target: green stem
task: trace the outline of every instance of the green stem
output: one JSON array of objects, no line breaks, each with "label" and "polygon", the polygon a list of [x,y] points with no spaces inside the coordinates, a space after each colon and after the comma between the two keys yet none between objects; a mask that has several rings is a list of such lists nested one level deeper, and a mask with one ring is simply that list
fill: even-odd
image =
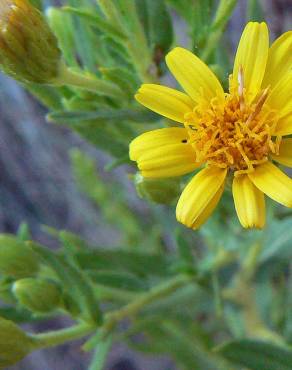
[{"label": "green stem", "polygon": [[60,67],[59,75],[51,84],[58,86],[67,85],[91,91],[97,94],[119,99],[124,99],[124,95],[120,89],[116,86],[110,82],[86,75],[82,73],[78,73],[69,69],[63,63]]},{"label": "green stem", "polygon": [[191,276],[183,275],[179,275],[172,279],[153,288],[148,292],[142,295],[132,302],[118,310],[113,312],[109,312],[106,316],[105,323],[102,328],[107,332],[109,328],[110,329],[123,319],[127,317],[130,317],[135,315],[146,306],[157,300],[162,298],[170,294],[175,291],[182,286],[192,281],[193,278]]},{"label": "green stem", "polygon": [[255,288],[252,283],[254,275],[256,271],[258,258],[260,255],[262,248],[261,244],[255,244],[250,247],[248,254],[243,262],[234,282],[234,286],[222,292],[224,297],[239,305],[240,305],[245,324],[246,333],[250,336],[275,342],[277,344],[284,344],[283,338],[278,334],[269,328],[266,325],[262,318],[257,305],[255,294]]},{"label": "green stem", "polygon": [[[135,315],[147,305],[170,294],[175,291],[180,287],[192,281],[193,277],[181,275],[153,288],[149,292],[140,295],[137,299],[118,310],[106,314],[104,320],[104,324],[100,327],[98,332],[105,336],[116,326],[116,324],[125,318]],[[87,323],[81,323],[69,328],[64,329],[41,334],[31,335],[32,343],[32,350],[56,346],[74,340],[79,339],[89,334],[93,333],[96,329],[96,325]]]},{"label": "green stem", "polygon": [[32,350],[36,350],[38,349],[56,346],[63,344],[69,341],[73,341],[74,340],[79,339],[91,333],[96,329],[94,325],[91,325],[86,323],[82,323],[62,330],[53,331],[46,333],[31,335],[32,343]]},{"label": "green stem", "polygon": [[234,9],[237,4],[237,0],[220,0],[215,16],[214,20],[211,27],[211,33],[209,38],[206,42],[206,46],[201,54],[201,58],[206,61],[212,53],[223,33],[226,25]]},{"label": "green stem", "polygon": [[140,78],[143,83],[152,83],[156,81],[156,79],[152,73],[151,74],[151,69],[157,68],[152,64],[151,59],[151,58],[146,55],[142,56],[141,55],[141,48],[138,47],[140,41],[138,39],[135,43],[135,44],[131,42],[126,43],[126,46],[129,54],[138,73]]},{"label": "green stem", "polygon": [[126,305],[120,309],[112,312],[107,313],[105,316],[104,324],[100,327],[97,334],[93,337],[83,346],[84,350],[88,351],[94,348],[99,340],[104,340],[108,335],[120,321],[126,318],[133,317],[146,306],[166,296],[171,294],[179,288],[189,283],[193,280],[193,276],[183,275],[179,275],[170,280],[159,285],[153,288],[147,293],[143,294],[132,302]]}]

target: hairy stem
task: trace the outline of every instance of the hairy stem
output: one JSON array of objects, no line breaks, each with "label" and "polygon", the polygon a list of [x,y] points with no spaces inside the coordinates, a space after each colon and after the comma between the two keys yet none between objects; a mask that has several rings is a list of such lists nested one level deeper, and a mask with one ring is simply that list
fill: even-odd
[{"label": "hairy stem", "polygon": [[249,336],[268,340],[276,343],[277,344],[284,344],[283,338],[278,334],[269,328],[266,325],[262,318],[257,305],[255,294],[255,288],[253,284],[253,278],[256,270],[257,260],[261,252],[262,245],[258,244],[254,244],[250,249],[245,261],[242,262],[241,268],[236,277],[234,282],[234,286],[224,291],[223,296],[227,299],[229,299],[241,307],[242,313],[244,319],[246,332]]},{"label": "hairy stem", "polygon": [[63,64],[60,67],[60,72],[58,76],[52,83],[54,85],[67,85],[79,88],[86,90],[91,91],[97,94],[107,96],[118,99],[124,99],[124,95],[120,89],[115,85],[110,82],[97,78],[94,76],[89,76],[82,73],[78,73],[69,69]]},{"label": "hairy stem", "polygon": [[32,343],[32,349],[34,350],[56,346],[63,344],[69,341],[73,341],[74,340],[79,339],[91,333],[95,330],[95,326],[87,323],[81,323],[76,325],[69,328],[64,329],[40,334],[31,335]]},{"label": "hairy stem", "polygon": [[[102,333],[102,336],[106,336],[119,322],[125,318],[135,315],[145,307],[153,302],[162,298],[172,293],[182,286],[191,282],[193,278],[191,276],[183,275],[179,275],[170,280],[159,285],[151,289],[149,292],[142,294],[131,302],[118,310],[107,313],[104,318],[103,325],[98,328],[98,333]],[[66,329],[53,331],[47,333],[31,335],[32,343],[32,350],[55,346],[74,340],[79,339],[92,333],[97,330],[96,324],[86,323],[81,323]]]}]

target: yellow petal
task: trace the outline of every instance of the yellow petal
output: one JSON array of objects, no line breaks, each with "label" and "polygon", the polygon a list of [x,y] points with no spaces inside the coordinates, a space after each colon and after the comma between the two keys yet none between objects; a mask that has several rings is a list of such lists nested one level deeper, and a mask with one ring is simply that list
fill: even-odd
[{"label": "yellow petal", "polygon": [[282,79],[271,92],[266,101],[266,104],[271,108],[275,110],[279,117],[279,119],[273,135],[287,135],[292,133],[292,91],[291,87],[292,83],[292,71],[286,73]]},{"label": "yellow petal", "polygon": [[248,174],[250,179],[258,189],[274,200],[288,207],[292,208],[292,180],[277,167],[269,161],[263,164],[256,167],[255,171]]},{"label": "yellow petal", "polygon": [[192,179],[185,188],[178,202],[176,210],[176,216],[178,221],[191,228],[196,229],[201,226],[204,221],[208,218],[216,206],[222,193],[223,184],[228,170],[215,167],[209,167],[202,170],[196,175]]},{"label": "yellow petal", "polygon": [[210,101],[213,97],[218,96],[222,99],[224,99],[224,91],[218,79],[205,63],[192,53],[185,49],[178,47],[167,54],[166,59],[167,66],[180,84],[190,97],[196,102],[203,97]]},{"label": "yellow petal", "polygon": [[265,71],[268,56],[269,42],[269,37],[267,25],[265,23],[249,22],[243,32],[240,40],[235,58],[233,73],[232,77],[234,86],[238,86],[238,75],[241,67],[243,70],[243,74],[244,86],[247,93],[250,93],[250,99],[256,95],[259,91],[261,86]]},{"label": "yellow petal", "polygon": [[283,136],[292,134],[292,115],[290,110],[290,112],[288,111],[287,113],[280,117],[280,119],[278,120],[276,128],[273,134],[274,135],[279,135]]},{"label": "yellow petal", "polygon": [[288,167],[292,167],[292,138],[282,140],[280,147],[279,154],[280,155],[272,155],[272,159]]},{"label": "yellow petal", "polygon": [[199,229],[208,219],[210,216],[214,211],[220,200],[225,187],[223,183],[221,186],[214,196],[203,211],[198,217],[192,227],[195,231],[195,229]]},{"label": "yellow petal", "polygon": [[288,31],[280,36],[278,39],[276,39],[269,50],[268,58],[265,75],[263,80],[262,87],[275,86],[284,76],[292,67],[292,31]]},{"label": "yellow petal", "polygon": [[184,122],[184,114],[190,112],[194,108],[194,103],[191,98],[185,94],[179,91],[163,86],[152,84],[143,84],[135,96],[136,100],[143,105],[148,108],[155,112],[175,121],[180,122]]},{"label": "yellow petal", "polygon": [[181,127],[172,127],[168,128],[165,128],[153,130],[144,133],[135,138],[130,144],[129,149],[129,155],[131,160],[136,161],[144,154],[158,148],[169,145],[175,145],[180,143],[184,140],[188,140],[189,137],[186,129]]},{"label": "yellow petal", "polygon": [[270,108],[277,110],[277,112],[281,115],[285,114],[289,111],[290,113],[292,110],[292,87],[291,89],[292,81],[292,71],[291,71],[287,73],[286,74],[271,91],[267,98],[266,103]]},{"label": "yellow petal", "polygon": [[179,176],[190,172],[201,165],[196,162],[195,152],[190,144],[189,145],[187,130],[183,128],[165,128],[147,132],[139,136],[130,143],[130,159],[138,162],[138,167],[144,177],[157,178]]},{"label": "yellow petal", "polygon": [[236,177],[234,177],[232,189],[235,206],[236,211],[240,222],[244,228],[263,228],[265,224],[265,201],[263,192],[261,191],[252,183],[247,175],[243,175]]}]

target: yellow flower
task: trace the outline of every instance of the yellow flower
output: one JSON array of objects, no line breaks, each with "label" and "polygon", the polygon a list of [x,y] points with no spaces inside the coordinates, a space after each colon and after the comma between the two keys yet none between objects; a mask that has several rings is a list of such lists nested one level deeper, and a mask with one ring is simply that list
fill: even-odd
[{"label": "yellow flower", "polygon": [[208,218],[218,203],[223,192],[227,175],[233,175],[232,191],[237,215],[244,228],[254,227],[261,228],[265,225],[265,194],[276,201],[288,207],[292,207],[292,180],[279,169],[272,161],[276,161],[292,168],[292,138],[281,138],[292,133],[292,95],[291,91],[292,73],[292,31],[285,33],[269,47],[268,27],[265,23],[249,22],[244,30],[236,53],[233,71],[229,78],[229,93],[224,91],[219,81],[206,64],[188,50],[177,47],[166,56],[166,62],[170,70],[187,94],[163,86],[152,84],[143,84],[135,98],[146,107],[172,120],[182,123],[182,127],[164,128],[147,132],[134,139],[130,145],[130,158],[136,161],[143,176],[153,178],[179,176],[189,173],[204,164],[205,168],[199,171],[186,186],[177,204],[176,213],[178,221],[194,229],[199,228]]}]

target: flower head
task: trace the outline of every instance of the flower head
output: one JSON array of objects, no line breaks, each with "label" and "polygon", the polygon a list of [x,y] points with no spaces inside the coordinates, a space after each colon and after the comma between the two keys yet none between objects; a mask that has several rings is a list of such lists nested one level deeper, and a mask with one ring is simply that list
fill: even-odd
[{"label": "flower head", "polygon": [[42,14],[37,9],[32,6],[28,0],[0,0],[0,68],[7,74],[23,82],[47,83],[54,79],[58,75],[61,58],[61,53],[57,44],[57,40]]},{"label": "flower head", "polygon": [[270,48],[268,30],[265,23],[249,22],[242,35],[235,58],[233,71],[229,78],[229,91],[225,92],[217,78],[204,62],[184,48],[175,48],[166,57],[166,62],[169,68],[187,94],[161,85],[143,84],[135,97],[139,102],[150,109],[172,120],[181,123],[181,127],[164,128],[144,133],[130,143],[130,158],[136,161],[143,176],[153,178],[178,176],[186,174],[199,167],[204,166],[192,179],[184,190],[178,202],[176,212],[178,220],[187,226],[196,229],[204,223],[217,205],[223,192],[227,175],[233,177],[232,188],[236,212],[243,227],[263,227],[265,223],[265,203],[264,194],[287,207],[292,207],[292,180],[279,169],[272,161],[292,167],[292,139],[282,137],[292,134],[291,100],[292,64],[292,32],[285,33],[274,42]]}]

